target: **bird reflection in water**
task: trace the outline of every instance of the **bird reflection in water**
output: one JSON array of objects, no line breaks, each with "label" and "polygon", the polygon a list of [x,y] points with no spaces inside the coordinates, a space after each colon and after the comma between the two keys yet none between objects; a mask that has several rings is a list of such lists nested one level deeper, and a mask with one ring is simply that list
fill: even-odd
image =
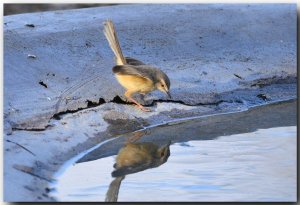
[{"label": "bird reflection in water", "polygon": [[[105,201],[110,202],[116,202],[118,198],[119,189],[122,181],[126,175],[135,173],[143,171],[147,169],[158,167],[163,164],[167,161],[170,155],[170,146],[171,142],[170,141],[163,146],[157,145],[151,142],[127,142],[124,147],[120,149],[116,158],[116,162],[114,165],[114,171],[110,174],[115,178],[110,184],[108,192],[107,192]],[[134,136],[135,140],[137,136]]]}]

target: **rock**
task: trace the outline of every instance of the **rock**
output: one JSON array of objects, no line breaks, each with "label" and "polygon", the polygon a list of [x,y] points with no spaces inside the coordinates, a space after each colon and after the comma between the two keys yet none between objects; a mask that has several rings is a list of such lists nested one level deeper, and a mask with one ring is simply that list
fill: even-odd
[{"label": "rock", "polygon": [[[124,5],[53,12],[33,13],[8,16],[4,16],[4,22],[11,22],[4,27],[4,109],[5,113],[12,103],[20,112],[8,116],[13,125],[21,129],[41,129],[46,127],[50,119],[57,113],[84,108],[88,106],[88,101],[97,103],[101,97],[106,102],[112,101],[118,95],[123,95],[124,91],[114,78],[111,69],[114,65],[112,53],[102,32],[102,22],[109,18],[114,20],[124,54],[138,59],[146,63],[159,67],[168,74],[171,80],[171,90],[174,101],[180,101],[191,105],[213,103],[218,99],[211,97],[211,93],[219,93],[231,91],[239,88],[241,79],[237,79],[235,73],[241,73],[244,81],[256,81],[262,78],[296,76],[296,4],[243,5],[207,4],[176,4],[168,5],[150,4],[142,5]],[[155,92],[152,100],[165,98],[161,95]],[[56,73],[52,78],[48,73]]]}]

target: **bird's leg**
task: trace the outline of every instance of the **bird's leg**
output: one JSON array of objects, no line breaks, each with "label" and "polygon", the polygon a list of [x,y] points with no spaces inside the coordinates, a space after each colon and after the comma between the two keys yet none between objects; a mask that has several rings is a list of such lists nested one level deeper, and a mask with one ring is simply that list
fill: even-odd
[{"label": "bird's leg", "polygon": [[142,99],[145,103],[145,97],[146,93],[140,93],[142,97]]},{"label": "bird's leg", "polygon": [[128,141],[132,143],[138,141],[144,134],[145,136],[145,133],[140,131],[133,133],[133,135],[128,138]]},{"label": "bird's leg", "polygon": [[148,112],[152,111],[150,109],[146,108],[140,104],[130,96],[134,93],[132,91],[131,93],[128,89],[128,91],[126,91],[124,95],[131,101],[137,105],[142,111]]}]

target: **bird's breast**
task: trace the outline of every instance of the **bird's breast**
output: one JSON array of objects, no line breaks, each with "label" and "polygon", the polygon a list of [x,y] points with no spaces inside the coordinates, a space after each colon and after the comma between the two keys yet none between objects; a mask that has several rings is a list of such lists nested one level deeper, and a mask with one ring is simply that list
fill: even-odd
[{"label": "bird's breast", "polygon": [[136,92],[145,93],[147,93],[152,91],[155,89],[154,84],[150,79],[144,78],[139,76],[131,75],[124,75],[116,74],[116,77],[118,81],[122,86],[128,90]]}]

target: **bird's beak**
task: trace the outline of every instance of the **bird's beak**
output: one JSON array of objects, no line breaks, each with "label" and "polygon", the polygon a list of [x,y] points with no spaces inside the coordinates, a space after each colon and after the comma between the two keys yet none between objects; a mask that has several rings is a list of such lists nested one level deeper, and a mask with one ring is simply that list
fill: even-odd
[{"label": "bird's beak", "polygon": [[168,94],[169,99],[172,99],[172,97],[169,91],[166,91],[167,96]]}]

